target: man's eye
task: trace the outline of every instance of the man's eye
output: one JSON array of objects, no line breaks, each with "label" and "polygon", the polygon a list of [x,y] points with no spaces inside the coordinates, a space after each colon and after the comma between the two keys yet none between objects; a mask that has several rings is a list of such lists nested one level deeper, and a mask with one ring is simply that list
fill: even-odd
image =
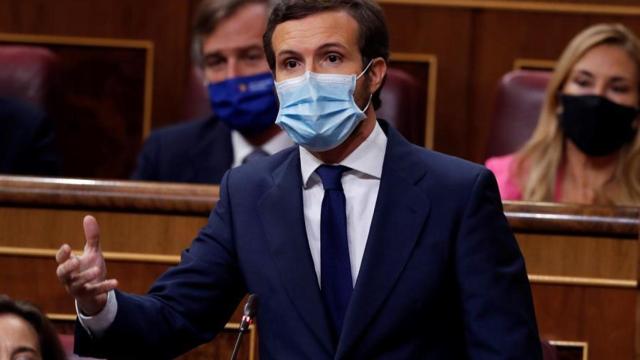
[{"label": "man's eye", "polygon": [[210,68],[217,67],[223,64],[224,64],[225,60],[220,58],[208,58],[206,59],[205,60],[205,66]]},{"label": "man's eye", "polygon": [[284,64],[286,69],[293,69],[297,66],[297,62],[294,60],[286,60]]}]

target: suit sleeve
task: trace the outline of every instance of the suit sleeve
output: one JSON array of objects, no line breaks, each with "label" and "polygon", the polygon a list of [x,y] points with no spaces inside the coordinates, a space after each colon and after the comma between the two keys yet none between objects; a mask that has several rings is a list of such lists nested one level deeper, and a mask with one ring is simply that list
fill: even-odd
[{"label": "suit sleeve", "polygon": [[541,352],[530,287],[528,280],[523,257],[504,215],[495,178],[489,171],[483,169],[477,177],[465,209],[456,244],[456,272],[463,310],[463,318],[469,359],[541,359]]},{"label": "suit sleeve", "polygon": [[173,358],[200,344],[210,340],[223,328],[245,293],[245,285],[239,269],[231,228],[231,213],[229,202],[227,174],[222,180],[220,200],[210,216],[208,224],[202,229],[190,248],[184,251],[179,265],[169,270],[156,281],[147,295],[142,296],[116,292],[118,308],[114,322],[99,339],[92,339],[80,326],[76,326],[76,352],[81,355],[114,358],[149,358],[158,359]]}]

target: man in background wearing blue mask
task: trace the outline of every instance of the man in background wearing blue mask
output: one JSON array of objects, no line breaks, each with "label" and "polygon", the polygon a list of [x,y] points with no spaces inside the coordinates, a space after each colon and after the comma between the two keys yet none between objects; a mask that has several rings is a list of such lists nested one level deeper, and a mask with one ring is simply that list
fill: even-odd
[{"label": "man in background wearing blue mask", "polygon": [[298,144],[271,157],[229,170],[220,184],[220,198],[206,225],[182,257],[180,264],[162,275],[145,297],[116,291],[117,280],[108,278],[98,239],[99,233],[95,218],[85,217],[86,254],[72,258],[70,246],[63,245],[57,255],[59,279],[76,299],[80,317],[75,345],[81,354],[113,358],[172,358],[218,333],[246,292],[255,293],[261,301],[257,317],[260,359],[542,359],[525,263],[502,211],[496,182],[490,171],[478,165],[412,145],[386,122],[375,119],[376,94],[382,86],[389,54],[388,35],[382,10],[374,0],[282,0],[272,11],[264,37],[265,53],[275,77],[280,106],[277,122]]},{"label": "man in background wearing blue mask", "polygon": [[225,171],[232,167],[275,153],[293,144],[274,122],[278,109],[273,79],[266,62],[262,45],[262,37],[271,3],[266,0],[205,0],[200,3],[194,19],[193,53],[195,62],[200,65],[204,75],[209,99],[214,114],[208,118],[195,120],[154,131],[146,142],[139,156],[137,167],[131,179],[197,183],[219,183]]}]

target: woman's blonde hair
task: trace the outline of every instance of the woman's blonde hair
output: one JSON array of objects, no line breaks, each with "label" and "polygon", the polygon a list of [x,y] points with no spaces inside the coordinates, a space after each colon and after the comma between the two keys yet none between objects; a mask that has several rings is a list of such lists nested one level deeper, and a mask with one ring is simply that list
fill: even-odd
[{"label": "woman's blonde hair", "polygon": [[[574,66],[585,53],[595,47],[603,44],[617,46],[625,50],[636,64],[640,77],[640,41],[631,31],[621,24],[598,24],[584,30],[574,37],[562,54],[557,63],[547,88],[544,102],[537,126],[530,140],[517,152],[514,171],[521,187],[523,200],[538,201],[553,201],[558,170],[563,156],[564,138],[558,119],[559,96]],[[620,204],[640,204],[640,130],[633,142],[623,148],[615,171],[615,181],[619,182],[622,191],[618,194],[597,194],[598,202]],[[640,90],[640,78],[638,86]]]}]

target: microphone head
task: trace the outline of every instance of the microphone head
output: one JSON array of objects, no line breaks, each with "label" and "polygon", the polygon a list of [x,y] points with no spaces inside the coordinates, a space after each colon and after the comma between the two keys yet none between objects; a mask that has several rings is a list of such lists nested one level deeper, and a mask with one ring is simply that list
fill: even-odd
[{"label": "microphone head", "polygon": [[257,312],[258,304],[258,297],[254,294],[250,294],[244,307],[244,311],[243,315],[249,317],[249,318],[253,318]]}]

